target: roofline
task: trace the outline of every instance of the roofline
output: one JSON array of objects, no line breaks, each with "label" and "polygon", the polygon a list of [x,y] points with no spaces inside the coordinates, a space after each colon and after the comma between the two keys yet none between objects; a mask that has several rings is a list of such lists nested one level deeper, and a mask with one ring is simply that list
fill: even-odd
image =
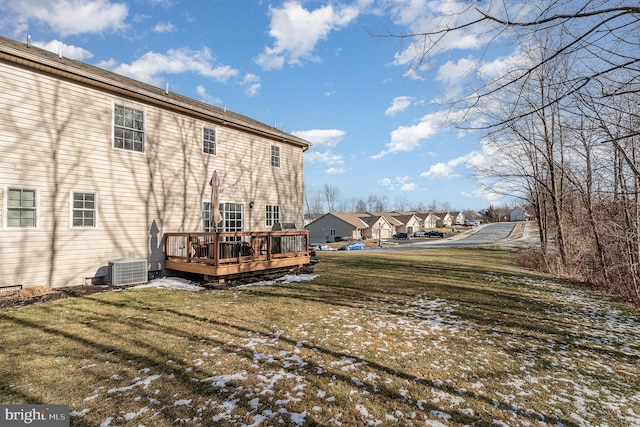
[{"label": "roofline", "polygon": [[[226,110],[180,95],[185,100],[193,100],[193,104],[169,97],[169,92],[156,87],[94,66],[57,55],[42,49],[25,44],[25,49],[19,49],[5,43],[0,43],[0,59],[12,63],[66,79],[150,104],[162,107],[222,125],[277,141],[301,147],[305,151],[313,144],[295,136],[274,128],[274,132],[258,129],[250,124],[241,122],[237,117],[230,117]],[[100,71],[107,76],[102,76],[85,72],[73,64],[79,62],[86,66]],[[21,43],[1,36],[0,41],[7,40],[17,44]],[[110,76],[118,76],[123,82],[118,81]],[[136,84],[126,85],[128,81]],[[37,53],[29,54],[32,49]],[[203,106],[195,105],[195,101]],[[234,112],[235,116],[242,116]]]}]

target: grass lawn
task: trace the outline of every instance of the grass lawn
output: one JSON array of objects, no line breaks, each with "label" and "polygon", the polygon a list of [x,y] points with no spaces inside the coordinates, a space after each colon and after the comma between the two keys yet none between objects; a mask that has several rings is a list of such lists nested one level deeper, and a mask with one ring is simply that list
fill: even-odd
[{"label": "grass lawn", "polygon": [[105,293],[0,311],[0,403],[70,404],[73,426],[324,425],[351,426],[377,425],[622,426],[640,425],[640,324],[637,311],[584,290],[518,268],[513,252],[491,249],[440,249],[407,251],[363,252],[320,252],[313,281],[194,292],[150,288]]}]

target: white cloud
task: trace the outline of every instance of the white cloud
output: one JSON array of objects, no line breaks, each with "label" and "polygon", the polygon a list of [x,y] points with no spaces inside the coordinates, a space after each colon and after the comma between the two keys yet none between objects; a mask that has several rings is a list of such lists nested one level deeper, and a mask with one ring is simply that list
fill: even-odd
[{"label": "white cloud", "polygon": [[423,172],[420,176],[428,178],[446,178],[452,173],[453,169],[450,165],[440,162],[431,166],[427,172]]},{"label": "white cloud", "polygon": [[222,100],[219,98],[214,97],[208,94],[205,87],[203,85],[199,85],[196,87],[196,91],[203,101],[212,105],[219,104],[217,105],[222,104]]},{"label": "white cloud", "polygon": [[125,20],[128,14],[128,6],[124,3],[114,3],[107,0],[9,0],[3,2],[3,6],[14,12],[16,25],[21,26],[32,20],[42,22],[46,24],[62,36],[90,33],[99,33],[126,28]]},{"label": "white cloud", "polygon": [[475,151],[451,160],[446,163],[439,162],[431,166],[429,170],[420,174],[421,177],[442,179],[443,178],[447,178],[454,175],[455,168],[458,166],[463,165],[468,168],[478,165],[483,162],[483,155]]},{"label": "white cloud", "polygon": [[338,129],[313,129],[311,130],[290,132],[294,135],[313,143],[315,145],[325,145],[329,147],[335,147],[345,136],[346,132]]},{"label": "white cloud", "polygon": [[436,79],[445,82],[450,85],[459,83],[464,78],[473,72],[478,62],[470,58],[461,58],[455,63],[449,60],[439,68]]},{"label": "white cloud", "polygon": [[160,33],[169,33],[175,31],[175,26],[171,23],[157,23],[153,29],[153,32]]},{"label": "white cloud", "polygon": [[327,175],[328,174],[342,174],[346,172],[347,171],[343,168],[337,168],[333,167],[326,170]]},{"label": "white cloud", "polygon": [[385,115],[389,116],[393,116],[397,113],[405,111],[411,104],[414,98],[407,96],[400,96],[393,99],[391,106],[389,106],[385,112]]},{"label": "white cloud", "polygon": [[463,112],[451,114],[445,111],[439,111],[424,116],[417,124],[410,126],[402,126],[396,129],[391,132],[391,141],[386,144],[386,149],[371,157],[374,159],[380,159],[391,153],[412,151],[420,147],[421,141],[425,140],[435,135],[437,131],[448,126],[450,121],[460,117]]},{"label": "white cloud", "polygon": [[[424,34],[426,30],[433,31],[434,35],[416,36],[401,50],[394,55],[393,65],[406,67],[405,77],[415,79],[422,79],[419,73],[432,67],[429,59],[439,54],[453,50],[476,50],[495,39],[497,32],[493,31],[498,25],[488,23],[482,26],[469,26],[465,28],[464,25],[481,17],[475,8],[470,8],[468,2],[464,0],[451,0],[439,2],[424,0],[408,0],[404,1],[396,1],[390,12],[396,24],[407,28],[407,32],[411,34]],[[438,31],[459,26],[460,29],[453,32]]]},{"label": "white cloud", "polygon": [[48,42],[40,41],[33,41],[32,43],[33,45],[57,54],[60,53],[59,49],[61,49],[63,57],[69,58],[82,61],[87,59],[93,57],[92,53],[80,47],[65,44],[60,41],[56,40],[52,40]]},{"label": "white cloud", "polygon": [[336,164],[343,164],[344,160],[343,156],[329,152],[328,151],[324,152],[311,151],[304,154],[304,160],[310,163],[323,163],[331,165]]},{"label": "white cloud", "polygon": [[479,198],[485,200],[491,204],[499,204],[505,195],[488,188],[476,188],[471,193],[463,192],[461,194],[466,197],[471,198]]},{"label": "white cloud", "polygon": [[238,71],[232,67],[223,65],[215,66],[212,56],[208,48],[196,51],[185,48],[168,50],[165,54],[153,52],[148,52],[130,64],[121,64],[110,67],[114,72],[151,84],[160,85],[164,84],[163,74],[176,74],[192,72],[222,83],[237,75]]},{"label": "white cloud", "polygon": [[382,185],[393,191],[398,191],[411,192],[418,189],[417,183],[416,185],[409,176],[403,176],[401,177],[389,178],[385,178],[380,181]]},{"label": "white cloud", "polygon": [[292,65],[299,65],[302,60],[319,61],[312,53],[318,41],[327,39],[331,31],[338,30],[347,25],[357,17],[359,13],[358,9],[350,6],[336,7],[330,4],[311,11],[304,8],[298,0],[289,0],[283,4],[281,8],[270,7],[271,21],[269,35],[275,39],[273,47],[267,47],[254,61],[264,69],[281,69],[285,63]]},{"label": "white cloud", "polygon": [[251,73],[246,73],[242,83],[246,87],[245,92],[249,97],[255,96],[261,88],[262,86],[260,82],[260,78],[256,75]]}]

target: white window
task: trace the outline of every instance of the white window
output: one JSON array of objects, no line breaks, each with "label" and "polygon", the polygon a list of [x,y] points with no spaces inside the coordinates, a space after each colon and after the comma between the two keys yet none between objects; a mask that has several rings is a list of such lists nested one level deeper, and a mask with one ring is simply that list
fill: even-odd
[{"label": "white window", "polygon": [[272,227],[276,223],[280,223],[280,205],[265,205],[265,227]]},{"label": "white window", "polygon": [[[220,203],[219,208],[221,215],[222,213],[223,220],[218,224],[217,231],[233,232],[234,231],[243,231],[243,217],[244,205],[236,203]],[[215,232],[216,230],[215,224],[212,223],[212,217],[211,202],[203,202],[202,214],[203,222],[203,232]]]},{"label": "white window", "polygon": [[205,127],[203,130],[203,153],[212,155],[216,155],[217,143],[217,133],[215,129]]},{"label": "white window", "polygon": [[225,203],[221,205],[221,213],[223,217],[224,229],[225,232],[242,231],[243,229],[243,205],[238,203]]},{"label": "white window", "polygon": [[274,167],[280,167],[280,147],[278,146],[272,145],[271,148],[271,166]]},{"label": "white window", "polygon": [[74,191],[72,194],[72,227],[84,227],[93,228],[97,226],[97,195],[93,192],[84,192]]},{"label": "white window", "polygon": [[14,187],[8,187],[6,191],[6,224],[7,228],[36,228],[37,224],[37,189]]},{"label": "white window", "polygon": [[336,236],[336,229],[330,229],[330,236]]},{"label": "white window", "polygon": [[144,111],[125,106],[116,104],[114,107],[114,148],[134,151],[145,153],[144,118]]}]

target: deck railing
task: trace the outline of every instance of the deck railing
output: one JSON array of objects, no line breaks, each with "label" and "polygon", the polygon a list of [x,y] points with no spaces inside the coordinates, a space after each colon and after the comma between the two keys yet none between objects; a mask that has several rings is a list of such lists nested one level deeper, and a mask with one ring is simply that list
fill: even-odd
[{"label": "deck railing", "polygon": [[208,232],[186,233],[165,233],[165,255],[167,260],[174,260],[192,263],[203,263],[217,267],[225,264],[258,261],[267,261],[300,256],[309,256],[309,230],[287,230],[285,231],[246,232]]}]

